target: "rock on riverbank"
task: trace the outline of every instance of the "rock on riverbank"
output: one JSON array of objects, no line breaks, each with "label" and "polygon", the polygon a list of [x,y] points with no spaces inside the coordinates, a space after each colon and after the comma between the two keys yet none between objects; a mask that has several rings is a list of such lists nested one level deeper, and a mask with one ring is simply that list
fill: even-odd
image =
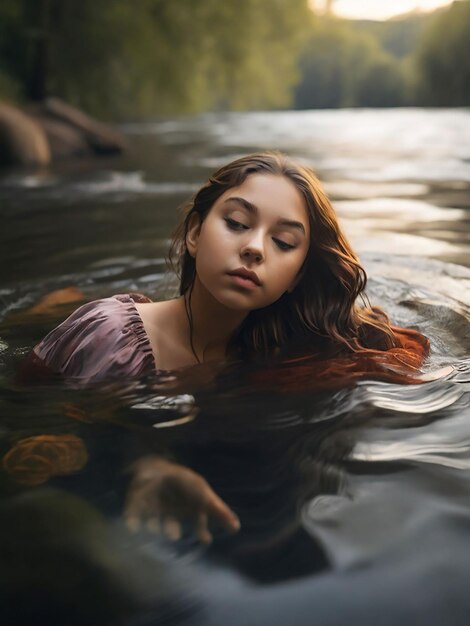
[{"label": "rock on riverbank", "polygon": [[22,109],[0,102],[0,166],[45,165],[53,161],[86,156],[120,154],[126,150],[126,144],[122,135],[109,126],[88,116],[81,111],[56,98],[50,98],[40,103],[32,104]]}]

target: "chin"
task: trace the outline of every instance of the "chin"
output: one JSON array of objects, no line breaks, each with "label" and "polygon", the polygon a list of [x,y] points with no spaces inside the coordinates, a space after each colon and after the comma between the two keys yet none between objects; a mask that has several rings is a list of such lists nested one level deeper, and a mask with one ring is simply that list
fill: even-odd
[{"label": "chin", "polygon": [[248,313],[258,307],[256,306],[250,305],[247,303],[242,303],[234,298],[224,298],[222,299],[218,299],[221,305],[230,310],[235,311],[242,313]]},{"label": "chin", "polygon": [[242,293],[232,292],[230,293],[212,294],[215,299],[223,306],[228,309],[233,311],[249,313],[252,310],[262,307],[266,305],[256,303]]}]

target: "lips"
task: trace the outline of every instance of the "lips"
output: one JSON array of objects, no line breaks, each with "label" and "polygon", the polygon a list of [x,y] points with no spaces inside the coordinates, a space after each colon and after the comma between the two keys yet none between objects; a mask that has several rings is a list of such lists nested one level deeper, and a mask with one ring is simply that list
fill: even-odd
[{"label": "lips", "polygon": [[241,267],[229,273],[229,275],[242,278],[255,284],[256,286],[260,286],[261,282],[256,273],[245,268]]}]

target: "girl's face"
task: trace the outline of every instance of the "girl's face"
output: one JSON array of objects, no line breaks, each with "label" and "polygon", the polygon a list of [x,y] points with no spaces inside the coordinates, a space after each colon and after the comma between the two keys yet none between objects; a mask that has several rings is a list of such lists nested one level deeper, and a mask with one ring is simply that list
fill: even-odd
[{"label": "girl's face", "polygon": [[306,206],[302,194],[288,178],[271,174],[257,173],[248,176],[240,186],[229,189],[217,200],[202,223],[195,216],[190,224],[186,241],[189,253],[196,259],[196,287],[198,282],[219,302],[230,309],[246,312],[268,306],[280,298],[285,292],[294,288],[309,248],[310,230]]}]

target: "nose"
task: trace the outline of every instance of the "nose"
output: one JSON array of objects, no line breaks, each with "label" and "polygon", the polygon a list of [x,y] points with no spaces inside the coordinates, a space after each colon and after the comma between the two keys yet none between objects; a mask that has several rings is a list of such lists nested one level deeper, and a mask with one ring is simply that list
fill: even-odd
[{"label": "nose", "polygon": [[263,257],[261,253],[260,252],[248,247],[246,247],[242,252],[240,256],[241,256],[242,259],[253,262],[259,263],[262,261]]},{"label": "nose", "polygon": [[263,250],[262,237],[259,235],[250,239],[250,241],[245,243],[245,245],[241,248],[240,252],[240,256],[244,261],[249,262],[261,263],[264,259],[264,254]]}]

